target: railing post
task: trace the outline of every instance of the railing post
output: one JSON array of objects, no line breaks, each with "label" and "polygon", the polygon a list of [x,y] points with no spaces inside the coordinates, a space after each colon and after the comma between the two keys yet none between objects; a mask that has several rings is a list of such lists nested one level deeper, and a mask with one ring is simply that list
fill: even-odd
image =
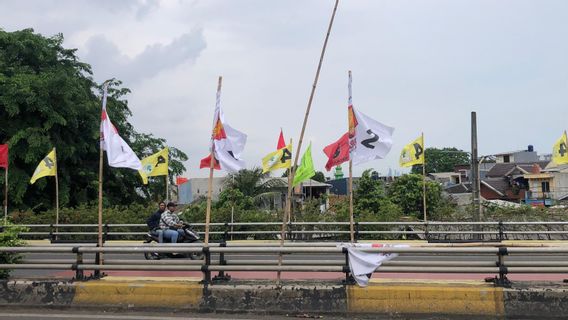
[{"label": "railing post", "polygon": [[79,268],[83,263],[83,253],[79,251],[79,247],[73,247],[72,252],[77,254],[76,255],[76,263],[72,266],[76,273],[75,278],[75,279],[80,281],[85,279],[84,278],[84,274],[83,270]]},{"label": "railing post", "polygon": [[293,235],[292,231],[292,227],[293,225],[291,219],[288,223],[288,238],[289,240],[293,240],[292,237]]},{"label": "railing post", "polygon": [[342,248],[342,253],[344,254],[345,258],[345,264],[343,267],[343,272],[345,273],[345,277],[344,284],[346,285],[350,285],[355,283],[354,279],[351,274],[349,264],[349,256],[348,249],[345,247]]},{"label": "railing post", "polygon": [[354,237],[355,243],[358,242],[359,238],[359,230],[360,232],[359,222],[355,222],[355,226]]},{"label": "railing post", "polygon": [[499,229],[499,240],[501,243],[504,239],[504,225],[502,221],[499,221],[498,227]]},{"label": "railing post", "polygon": [[[227,281],[231,280],[231,276],[227,274],[225,274],[225,271],[220,270],[217,276],[213,277],[212,281],[215,282]],[[223,236],[222,240],[219,246],[222,247],[226,247],[226,241],[228,237],[228,223],[225,223],[226,229],[223,235]],[[225,254],[224,252],[220,252],[219,257],[219,265],[227,265],[227,261],[225,259]]]},{"label": "railing post", "polygon": [[[96,252],[95,257],[95,265],[100,265],[101,263],[101,254],[100,250]],[[99,279],[101,278],[101,271],[100,269],[96,269],[93,274],[94,276],[94,278]],[[96,247],[100,249],[101,248],[98,243],[96,246]]]},{"label": "railing post", "polygon": [[210,248],[208,247],[203,247],[202,250],[203,254],[205,257],[205,263],[201,268],[204,275],[203,281],[202,281],[205,286],[209,285],[211,282],[211,273],[209,269],[209,267],[211,264],[211,257]]},{"label": "railing post", "polygon": [[110,230],[110,228],[107,222],[104,226],[104,230],[102,242],[105,243],[108,239],[108,234]]},{"label": "railing post", "polygon": [[55,232],[54,225],[52,224],[50,224],[50,231],[49,236],[50,234],[50,240],[52,243],[56,241],[56,236],[54,230]]},{"label": "railing post", "polygon": [[495,283],[497,286],[504,287],[509,287],[512,285],[511,284],[507,277],[508,270],[505,264],[505,256],[509,254],[508,253],[507,247],[499,247],[498,254],[498,262],[497,264],[499,268],[499,275],[498,279],[496,279]]},{"label": "railing post", "polygon": [[426,241],[429,242],[430,242],[429,224],[428,222],[427,222],[428,221],[424,222],[424,236]]}]

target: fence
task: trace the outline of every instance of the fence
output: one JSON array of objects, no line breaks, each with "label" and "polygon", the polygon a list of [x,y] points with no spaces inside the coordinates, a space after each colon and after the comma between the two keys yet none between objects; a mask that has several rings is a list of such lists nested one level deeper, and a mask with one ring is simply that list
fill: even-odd
[{"label": "fence", "polygon": [[[349,256],[346,248],[329,243],[287,243],[282,247],[277,244],[256,243],[242,244],[214,244],[206,248],[198,244],[170,245],[114,246],[97,247],[92,245],[69,246],[64,245],[14,247],[0,247],[0,253],[43,253],[75,255],[74,259],[23,259],[19,264],[0,264],[0,269],[55,269],[75,271],[75,280],[86,280],[84,272],[88,270],[94,270],[94,276],[101,276],[100,271],[106,270],[185,271],[198,271],[202,273],[204,283],[213,283],[217,281],[231,279],[224,273],[231,271],[276,271],[329,272],[344,273],[347,282],[349,282]],[[493,245],[480,246],[454,245],[442,247],[438,245],[424,245],[417,247],[379,247],[359,248],[363,251],[379,253],[398,253],[400,258],[406,256],[412,260],[396,259],[386,262],[375,272],[418,273],[472,273],[492,275],[497,285],[504,286],[508,284],[507,275],[517,273],[568,273],[568,246],[532,247],[524,247]],[[117,259],[100,259],[109,254],[145,254],[143,253],[181,254],[188,253],[203,254],[204,260],[169,259],[165,260]],[[277,255],[285,254],[282,264],[278,265]],[[465,258],[473,255],[481,259],[474,260]],[[95,259],[86,259],[85,255],[94,255]],[[220,272],[216,277],[211,278],[214,272]],[[247,255],[248,259],[243,259],[243,255]],[[448,260],[441,259],[442,254]]]},{"label": "fence", "polygon": [[[537,221],[533,222],[355,222],[355,239],[390,239],[394,240],[409,239],[419,239],[434,242],[479,241],[526,240],[568,240],[568,222],[558,221],[544,222]],[[212,240],[220,241],[248,239],[257,239],[264,240],[279,239],[281,223],[273,222],[251,222],[249,223],[211,223],[210,233]],[[53,241],[96,241],[98,224],[75,224],[43,225],[23,225],[30,230],[19,235],[25,239],[49,239]],[[292,240],[312,241],[337,240],[349,240],[349,222],[288,222],[286,238]],[[104,224],[103,229],[104,240],[142,240],[147,232],[147,226],[143,224]],[[201,234],[204,227],[203,223],[192,224]]]}]

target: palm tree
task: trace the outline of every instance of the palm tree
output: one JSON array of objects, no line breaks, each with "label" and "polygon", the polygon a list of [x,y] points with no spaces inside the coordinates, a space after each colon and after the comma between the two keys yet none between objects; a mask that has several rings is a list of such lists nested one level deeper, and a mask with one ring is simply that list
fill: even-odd
[{"label": "palm tree", "polygon": [[254,198],[273,192],[274,188],[287,186],[282,180],[276,178],[272,179],[268,173],[263,173],[261,168],[255,167],[251,169],[244,169],[234,173],[230,173],[225,180],[226,187],[240,190],[245,195]]}]

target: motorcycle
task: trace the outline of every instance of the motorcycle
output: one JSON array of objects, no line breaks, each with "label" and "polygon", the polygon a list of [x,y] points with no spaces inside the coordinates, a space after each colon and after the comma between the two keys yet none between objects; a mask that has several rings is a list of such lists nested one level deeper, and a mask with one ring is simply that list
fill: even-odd
[{"label": "motorcycle", "polygon": [[[144,255],[146,260],[159,260],[165,258],[188,258],[194,260],[201,260],[205,258],[202,252],[194,253],[165,253],[149,252],[145,252]],[[191,229],[189,224],[184,223],[182,229],[184,231],[183,236],[178,237],[177,243],[202,243],[198,234],[198,233]],[[144,240],[144,244],[158,244],[159,242],[158,232],[151,230],[146,235],[146,239]]]}]

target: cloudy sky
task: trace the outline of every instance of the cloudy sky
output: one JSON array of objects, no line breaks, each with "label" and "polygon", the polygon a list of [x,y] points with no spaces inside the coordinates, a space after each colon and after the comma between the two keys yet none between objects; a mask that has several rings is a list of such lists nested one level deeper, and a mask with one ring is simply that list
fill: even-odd
[{"label": "cloudy sky", "polygon": [[[382,174],[398,169],[398,157],[402,146],[424,132],[427,146],[459,148],[470,151],[470,111],[477,111],[480,155],[523,149],[532,144],[539,153],[549,153],[553,143],[568,125],[568,2],[548,0],[348,0],[343,0],[339,6],[308,124],[305,139],[313,142],[314,160],[319,170],[324,170],[325,159],[321,149],[346,131],[347,71],[353,70],[353,99],[355,107],[377,120],[396,128],[393,149],[386,159],[373,161],[355,168],[355,175],[372,166]],[[130,0],[26,0],[0,0],[0,28],[11,31],[30,27],[47,36],[63,32],[66,47],[77,48],[80,59],[92,65],[95,79],[100,82],[112,77],[120,79],[133,91],[128,98],[133,115],[131,121],[139,132],[154,133],[188,154],[187,177],[205,177],[208,170],[198,170],[199,159],[206,156],[218,75],[223,75],[222,103],[227,122],[249,135],[244,157],[249,166],[260,165],[260,159],[275,148],[279,130],[283,128],[286,138],[298,139],[323,40],[334,1],[314,0],[267,1],[263,0]]]}]

